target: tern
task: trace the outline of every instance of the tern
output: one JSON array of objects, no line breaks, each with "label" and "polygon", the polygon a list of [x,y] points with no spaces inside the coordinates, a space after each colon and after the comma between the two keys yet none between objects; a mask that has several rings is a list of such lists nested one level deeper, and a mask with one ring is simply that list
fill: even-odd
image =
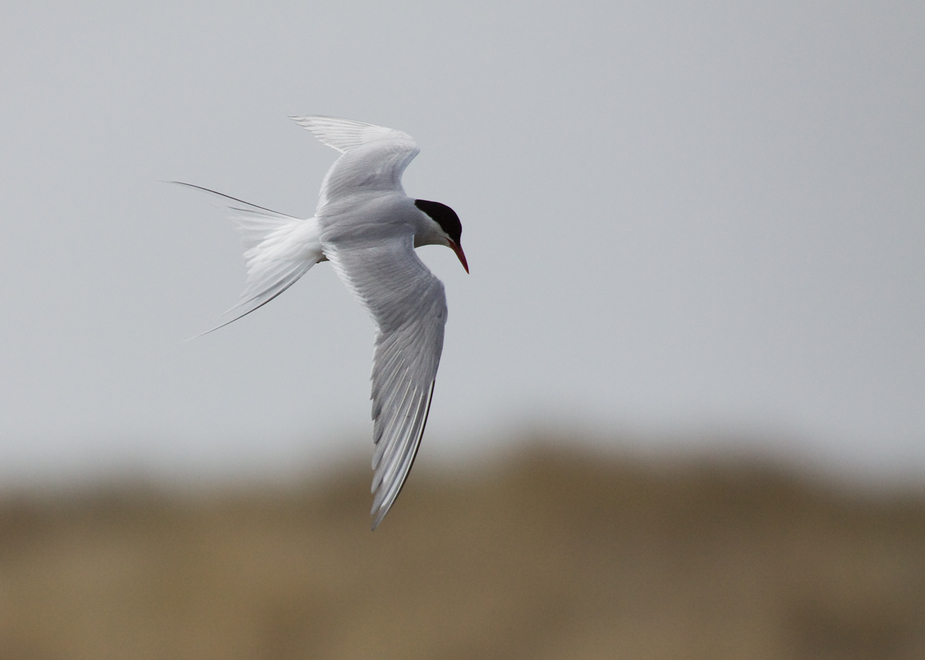
[{"label": "tern", "polygon": [[329,260],[341,279],[367,309],[377,327],[371,387],[374,452],[372,530],[377,528],[399,495],[418,451],[427,420],[444,339],[447,308],[443,283],[417,257],[414,248],[425,245],[443,245],[452,249],[468,274],[468,264],[460,242],[462,226],[456,213],[443,203],[407,197],[401,183],[402,173],[420,150],[412,137],[403,132],[357,121],[321,116],[291,117],[324,144],[342,153],[323,179],[315,215],[307,220],[286,215],[193,184],[173,182],[224,197],[242,231],[247,271],[246,287],[237,305],[227,312],[237,314],[214,331],[258,309],[288,289],[316,263]]}]

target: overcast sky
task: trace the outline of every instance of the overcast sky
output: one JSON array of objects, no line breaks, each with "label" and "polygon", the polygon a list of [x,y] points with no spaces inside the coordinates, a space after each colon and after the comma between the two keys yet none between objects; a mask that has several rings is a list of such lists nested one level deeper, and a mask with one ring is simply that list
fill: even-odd
[{"label": "overcast sky", "polygon": [[343,451],[371,456],[368,394],[374,327],[326,263],[264,309],[216,333],[188,342],[235,302],[244,282],[243,260],[233,224],[212,198],[159,181],[186,180],[297,216],[311,216],[322,177],[337,155],[286,117],[308,113],[341,116],[404,130],[422,147],[403,179],[409,196],[442,201],[460,213],[471,276],[444,247],[421,248],[422,257],[445,283],[451,316],[423,456],[460,457],[527,426],[695,445],[716,431],[747,450],[789,453],[857,471],[925,473],[925,4],[914,2],[540,2],[236,3],[7,2],[0,25],[0,402],[0,477],[8,481],[123,470],[201,474],[325,464]]}]

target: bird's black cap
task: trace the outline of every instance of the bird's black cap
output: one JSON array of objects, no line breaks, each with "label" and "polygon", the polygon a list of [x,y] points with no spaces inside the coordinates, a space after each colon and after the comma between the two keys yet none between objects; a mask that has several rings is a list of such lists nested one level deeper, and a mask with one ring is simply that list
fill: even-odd
[{"label": "bird's black cap", "polygon": [[437,202],[417,199],[414,203],[417,208],[432,218],[455,243],[459,244],[462,230],[460,219],[454,210],[447,205]]}]

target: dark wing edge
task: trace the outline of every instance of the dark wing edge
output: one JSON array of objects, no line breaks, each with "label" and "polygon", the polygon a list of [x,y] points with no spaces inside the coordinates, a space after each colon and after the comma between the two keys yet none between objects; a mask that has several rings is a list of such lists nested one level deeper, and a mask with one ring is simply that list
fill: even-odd
[{"label": "dark wing edge", "polygon": [[[379,478],[379,472],[376,473],[371,491],[376,494],[371,511],[371,515],[375,516],[371,528],[374,532],[401,493],[409,475],[419,450],[429,416],[435,383],[435,379],[430,386],[425,408],[419,431],[410,445],[410,459],[401,461],[400,470],[391,483],[387,484]],[[379,491],[377,493],[377,478]]]}]

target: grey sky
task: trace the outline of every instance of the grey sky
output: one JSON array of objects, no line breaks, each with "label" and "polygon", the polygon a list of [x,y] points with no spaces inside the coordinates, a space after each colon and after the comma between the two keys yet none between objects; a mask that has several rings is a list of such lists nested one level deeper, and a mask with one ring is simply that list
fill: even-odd
[{"label": "grey sky", "polygon": [[35,3],[5,7],[0,25],[0,259],[5,284],[0,291],[0,476],[7,479],[122,468],[200,472],[322,463],[338,450],[369,452],[368,381],[374,331],[364,312],[324,264],[271,305],[220,332],[186,343],[234,303],[243,283],[243,261],[232,224],[208,197],[157,182],[171,178],[196,183],[287,213],[310,216],[322,177],[337,155],[287,118],[294,114],[332,114],[393,127],[414,135],[423,150],[404,175],[409,195],[446,202],[459,213],[472,274],[467,277],[449,250],[424,247],[421,255],[446,285],[451,315],[424,452],[433,456],[465,454],[522,425],[553,423],[593,432],[622,429],[679,435],[721,429],[771,451],[791,451],[855,469],[925,471],[925,42],[925,7],[919,3],[426,3],[274,3],[272,8],[228,3]]}]

